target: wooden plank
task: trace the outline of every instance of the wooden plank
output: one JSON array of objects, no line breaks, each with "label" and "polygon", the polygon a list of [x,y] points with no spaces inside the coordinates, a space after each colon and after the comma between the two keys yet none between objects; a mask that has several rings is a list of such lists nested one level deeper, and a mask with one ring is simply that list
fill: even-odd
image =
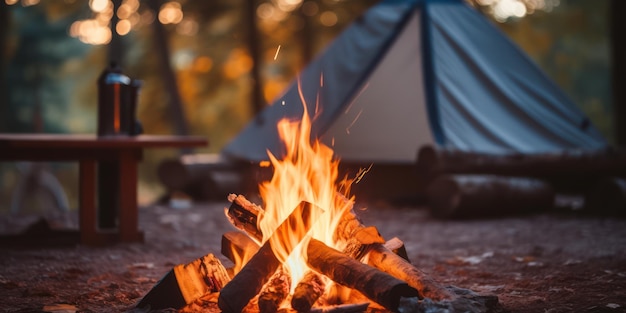
[{"label": "wooden plank", "polygon": [[138,230],[137,184],[138,180],[138,172],[137,165],[139,158],[138,151],[128,149],[120,151],[119,168],[119,227],[120,241],[125,242],[139,242],[143,241],[143,236]]}]

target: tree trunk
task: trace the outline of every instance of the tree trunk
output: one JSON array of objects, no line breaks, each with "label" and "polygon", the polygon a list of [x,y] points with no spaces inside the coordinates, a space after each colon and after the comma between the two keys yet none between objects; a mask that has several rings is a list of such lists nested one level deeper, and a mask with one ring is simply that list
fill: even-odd
[{"label": "tree trunk", "polygon": [[626,30],[626,22],[623,20],[626,15],[626,1],[620,0],[612,0],[610,8],[610,31],[612,50],[612,70],[613,110],[615,134],[616,134],[616,144],[620,146],[626,146],[626,53],[626,42],[623,37]]},{"label": "tree trunk", "polygon": [[253,0],[246,1],[246,15],[248,26],[248,36],[247,36],[249,52],[253,62],[250,75],[252,80],[251,103],[254,115],[257,116],[260,111],[264,108],[264,100],[262,94],[262,88],[260,72],[261,56],[259,44],[259,38],[256,23],[256,15],[257,1]]},{"label": "tree trunk", "polygon": [[[169,104],[173,121],[173,126],[175,134],[180,135],[188,135],[188,128],[185,115],[184,108],[182,104],[175,73],[172,68],[170,62],[170,53],[167,40],[167,35],[163,26],[158,19],[158,16],[162,1],[160,0],[149,0],[148,4],[154,15],[156,17],[153,23],[153,40],[158,58],[166,91],[168,92],[169,97]],[[182,149],[183,152],[189,152],[189,149]]]},{"label": "tree trunk", "polygon": [[0,4],[0,103],[3,105],[0,105],[0,131],[4,132],[8,131],[7,127],[9,125],[9,119],[10,115],[8,114],[10,98],[8,94],[7,81],[7,64],[6,55],[8,43],[7,41],[8,37],[10,19],[9,16],[9,9],[5,1],[1,1]]},{"label": "tree trunk", "polygon": [[[123,68],[124,64],[123,55],[123,46],[121,40],[121,36],[117,33],[116,29],[119,18],[117,14],[113,14],[110,21],[111,40],[108,46],[108,57],[109,63],[114,63],[118,65]],[[113,0],[113,12],[117,12],[118,8],[121,6],[122,0]]]}]

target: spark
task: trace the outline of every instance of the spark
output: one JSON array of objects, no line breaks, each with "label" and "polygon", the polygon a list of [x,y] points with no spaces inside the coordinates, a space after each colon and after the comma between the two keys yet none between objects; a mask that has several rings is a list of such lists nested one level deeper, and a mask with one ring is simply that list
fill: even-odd
[{"label": "spark", "polygon": [[346,108],[344,112],[344,114],[348,113],[353,105],[356,101],[361,95],[369,86],[369,82],[368,82],[360,89],[358,93],[349,104]]},{"label": "spark", "polygon": [[356,176],[354,183],[357,184],[361,181],[365,174],[367,174],[371,169],[373,165],[373,163],[371,163],[369,167],[367,169],[363,168],[360,168],[359,171]]},{"label": "spark", "polygon": [[276,60],[278,56],[279,52],[281,48],[281,45],[278,45],[274,58],[274,60]]},{"label": "spark", "polygon": [[364,110],[360,110],[358,114],[356,116],[352,122],[346,129],[346,133],[349,134],[350,134],[350,128],[356,123],[363,111]]}]

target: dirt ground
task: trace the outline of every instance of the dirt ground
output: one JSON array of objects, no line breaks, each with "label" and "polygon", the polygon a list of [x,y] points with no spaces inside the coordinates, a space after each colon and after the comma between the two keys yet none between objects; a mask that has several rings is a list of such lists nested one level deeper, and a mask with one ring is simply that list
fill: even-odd
[{"label": "dirt ground", "polygon": [[[431,218],[426,210],[408,205],[370,204],[357,211],[366,225],[376,226],[385,238],[397,237],[404,241],[408,255],[413,264],[443,284],[466,288],[481,293],[496,295],[505,312],[626,312],[626,219],[558,213],[546,213],[527,216],[459,221],[444,221]],[[224,216],[223,208],[229,204],[220,202],[195,205],[188,209],[174,209],[167,206],[157,205],[140,208],[140,227],[145,233],[145,243],[120,244],[104,247],[70,246],[26,246],[17,240],[0,248],[0,312],[121,312],[130,310],[175,264],[188,262],[209,253],[217,254],[226,265],[231,264],[220,255],[221,234],[233,229]],[[37,220],[37,216],[7,216],[0,216],[0,231],[5,234],[16,232]],[[76,225],[76,218],[75,214],[50,216],[48,220],[54,225]]]}]

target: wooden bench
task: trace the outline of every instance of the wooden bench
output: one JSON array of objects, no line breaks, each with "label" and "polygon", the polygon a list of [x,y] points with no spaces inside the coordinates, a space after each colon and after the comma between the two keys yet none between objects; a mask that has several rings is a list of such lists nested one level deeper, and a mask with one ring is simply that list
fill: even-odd
[{"label": "wooden bench", "polygon": [[[0,161],[34,161],[79,162],[79,217],[80,243],[90,245],[99,245],[114,242],[143,242],[143,233],[138,230],[138,204],[137,200],[138,164],[142,158],[143,150],[147,148],[168,148],[199,147],[208,145],[207,138],[194,136],[158,136],[152,135],[101,137],[93,135],[59,134],[0,134]],[[115,165],[107,168],[113,169],[115,181],[108,184],[99,184],[97,167],[103,164]],[[114,229],[103,229],[98,219],[99,210],[117,218],[119,223]],[[117,207],[97,208],[98,196],[118,198]]]}]

